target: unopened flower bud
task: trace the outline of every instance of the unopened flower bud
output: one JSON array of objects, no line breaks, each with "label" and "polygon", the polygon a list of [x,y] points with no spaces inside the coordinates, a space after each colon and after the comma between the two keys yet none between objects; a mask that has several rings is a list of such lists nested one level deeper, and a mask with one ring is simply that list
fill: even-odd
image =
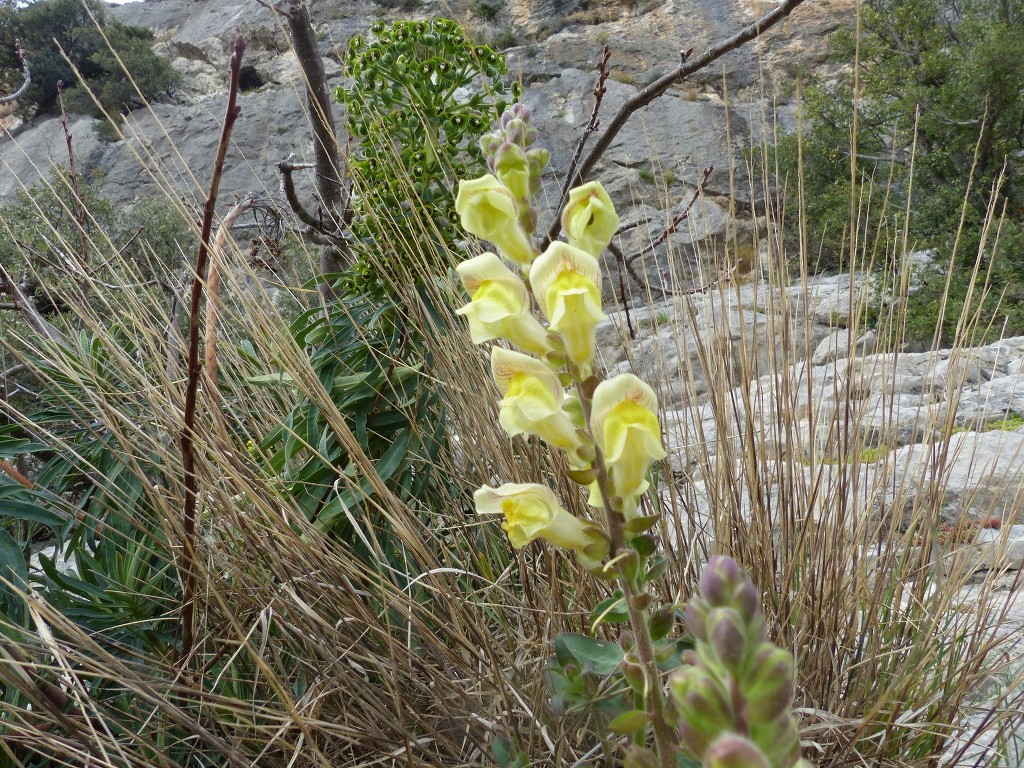
[{"label": "unopened flower bud", "polygon": [[724,734],[709,746],[704,756],[703,765],[707,768],[773,768],[757,745],[736,734]]},{"label": "unopened flower bud", "polygon": [[648,749],[638,746],[634,744],[630,744],[627,748],[623,761],[624,768],[658,768],[659,763],[655,754]]},{"label": "unopened flower bud", "polygon": [[708,609],[706,605],[702,600],[693,599],[689,601],[684,610],[684,617],[690,633],[698,640],[706,642],[707,638],[706,620],[708,613]]},{"label": "unopened flower bud", "polygon": [[744,622],[738,612],[731,608],[720,607],[712,609],[708,614],[706,620],[707,642],[712,648],[716,657],[730,673],[737,676],[745,657],[746,645],[746,635]]},{"label": "unopened flower bud", "polygon": [[794,674],[794,666],[791,654],[768,643],[763,643],[749,658],[739,679],[740,689],[747,702],[748,717],[751,721],[762,722],[772,721],[787,711],[792,699]]}]

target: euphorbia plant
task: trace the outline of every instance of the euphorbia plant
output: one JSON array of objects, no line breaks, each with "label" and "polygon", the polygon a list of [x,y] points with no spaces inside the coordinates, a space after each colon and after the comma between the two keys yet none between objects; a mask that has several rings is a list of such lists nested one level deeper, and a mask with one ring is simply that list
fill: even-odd
[{"label": "euphorbia plant", "polygon": [[[608,621],[629,624],[617,645],[577,635],[558,638],[550,678],[558,710],[587,697],[581,674],[612,678],[608,730],[632,737],[625,756],[627,765],[669,768],[700,763],[713,768],[791,768],[799,764],[799,740],[790,708],[793,686],[793,656],[768,642],[756,590],[732,559],[713,558],[701,581],[703,596],[692,600],[685,614],[693,638],[686,653],[674,635],[676,606],[657,607],[651,587],[666,565],[655,557],[657,514],[643,515],[641,500],[650,487],[651,466],[665,458],[655,393],[648,384],[628,372],[603,381],[595,370],[595,328],[602,320],[600,256],[618,229],[619,218],[601,183],[591,182],[571,191],[561,220],[567,241],[553,241],[542,254],[532,241],[537,216],[532,204],[548,154],[530,147],[536,137],[527,108],[518,103],[502,115],[500,126],[480,141],[493,174],[461,182],[455,205],[465,231],[494,244],[499,253],[483,253],[456,268],[471,301],[457,312],[467,317],[473,342],[503,341],[523,351],[491,347],[491,370],[501,394],[499,423],[510,436],[534,436],[566,455],[570,478],[589,489],[588,503],[597,510],[596,520],[580,519],[566,510],[550,487],[533,483],[482,487],[474,493],[478,514],[501,516],[512,547],[521,548],[538,538],[575,553],[584,567],[597,578],[617,581],[618,591],[592,613],[592,626]],[[665,669],[676,670],[666,692]]]}]

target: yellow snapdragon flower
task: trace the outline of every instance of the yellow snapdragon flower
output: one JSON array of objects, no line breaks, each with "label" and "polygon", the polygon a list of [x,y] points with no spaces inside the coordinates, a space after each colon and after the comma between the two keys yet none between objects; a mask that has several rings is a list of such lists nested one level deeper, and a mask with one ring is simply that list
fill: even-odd
[{"label": "yellow snapdragon flower", "polygon": [[505,517],[502,527],[506,532],[513,547],[521,548],[540,537],[560,547],[576,550],[587,561],[598,561],[607,555],[609,547],[607,539],[594,523],[576,518],[560,505],[556,496],[548,487],[538,484],[515,484],[509,483],[497,488],[483,486],[473,494],[478,515],[501,514]]},{"label": "yellow snapdragon flower", "polygon": [[499,422],[509,435],[529,434],[536,435],[549,444],[573,452],[582,445],[582,433],[573,423],[569,415],[562,410],[561,406],[565,398],[565,392],[557,377],[548,366],[533,357],[495,346],[491,353],[492,374],[503,396],[500,406]]},{"label": "yellow snapdragon flower", "polygon": [[471,297],[470,303],[455,311],[468,319],[472,341],[479,344],[492,339],[505,339],[527,352],[543,354],[551,350],[546,330],[531,312],[529,293],[521,278],[511,270],[494,253],[484,253],[457,266],[456,270],[463,285]]},{"label": "yellow snapdragon flower", "polygon": [[494,243],[504,256],[517,263],[527,265],[533,260],[536,252],[529,238],[519,225],[520,209],[513,193],[490,173],[477,179],[460,181],[455,207],[465,230],[482,239]]},{"label": "yellow snapdragon flower", "polygon": [[667,455],[662,445],[660,427],[657,416],[657,398],[650,386],[632,374],[622,374],[599,384],[594,391],[590,424],[595,440],[605,457],[613,492],[627,503],[647,488],[646,475],[651,462],[663,459]]},{"label": "yellow snapdragon flower", "polygon": [[607,193],[599,182],[593,181],[571,190],[569,194],[569,199],[563,212],[562,223],[570,245],[585,251],[597,259],[611,241],[619,226],[619,220],[611,200]]},{"label": "yellow snapdragon flower", "polygon": [[542,312],[549,322],[549,329],[559,334],[563,341],[567,357],[585,373],[589,373],[594,355],[596,324],[607,318],[601,310],[601,271],[597,260],[588,253],[556,240],[534,261],[530,271],[530,283]]}]

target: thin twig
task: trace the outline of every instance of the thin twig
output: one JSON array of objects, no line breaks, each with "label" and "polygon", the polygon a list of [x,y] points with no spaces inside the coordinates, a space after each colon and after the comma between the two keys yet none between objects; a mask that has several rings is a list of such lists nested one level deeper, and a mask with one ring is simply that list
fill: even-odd
[{"label": "thin twig", "polygon": [[[76,218],[81,240],[80,266],[83,274],[87,274],[89,259],[89,240],[86,226],[87,220],[87,212],[79,188],[75,157],[64,96],[64,83],[60,79],[57,83],[58,98],[61,110],[61,122],[65,138],[69,163],[69,185],[75,202]],[[84,295],[86,289],[84,284],[79,285]]]},{"label": "thin twig", "polygon": [[709,166],[704,169],[702,177],[687,204],[680,213],[675,216],[659,236],[639,250],[626,257],[626,263],[630,265],[642,256],[655,250],[667,240],[670,235],[676,232],[680,224],[689,217],[690,212],[702,193],[708,179],[713,171],[713,166]]},{"label": "thin twig", "polygon": [[2,264],[0,264],[0,293],[6,293],[11,296],[16,307],[30,327],[38,334],[61,346],[66,344],[64,337],[54,326],[44,319],[32,301],[26,297]]},{"label": "thin twig", "polygon": [[18,99],[26,92],[31,83],[31,74],[26,53],[23,48],[19,39],[16,39],[14,44],[16,56],[19,61],[23,79],[22,83],[17,90],[5,96],[0,97],[0,104],[9,103]]},{"label": "thin twig", "polygon": [[[599,115],[604,96],[607,92],[606,82],[609,75],[608,63],[611,55],[609,46],[605,44],[598,66],[598,78],[593,90],[594,103],[589,120],[576,146],[560,195],[556,208],[560,210],[567,199],[571,186],[571,181],[574,177],[590,135],[600,130],[600,120]],[[549,242],[557,237],[558,228],[549,235]],[[554,223],[560,227],[560,219]]]},{"label": "thin twig", "polygon": [[[636,111],[663,95],[671,86],[686,77],[706,67],[723,56],[762,34],[785,18],[806,0],[783,0],[778,6],[732,36],[712,46],[696,58],[691,57],[692,49],[680,52],[680,64],[676,69],[660,78],[625,101],[579,166],[575,173],[568,176],[568,184],[570,188],[578,186],[587,177],[615,139],[619,132]],[[555,218],[549,231],[549,239],[553,240],[558,235],[562,205],[556,209]]]},{"label": "thin twig", "polygon": [[183,425],[180,438],[185,492],[183,515],[183,565],[182,569],[183,593],[181,622],[182,642],[178,655],[181,660],[191,654],[195,641],[196,595],[195,547],[196,537],[196,512],[198,489],[198,478],[195,465],[195,431],[197,394],[202,371],[199,355],[199,343],[200,309],[217,197],[233,126],[240,112],[237,102],[239,90],[239,76],[245,44],[240,34],[234,42],[234,53],[230,62],[230,81],[227,107],[212,173],[209,196],[206,201],[192,287],[189,322],[188,372],[184,406]]},{"label": "thin twig", "polygon": [[305,163],[299,164],[294,164],[287,161],[283,161],[276,164],[281,178],[281,190],[289,207],[302,223],[311,229],[321,234],[327,234],[322,228],[322,223],[318,218],[307,211],[298,198],[292,174],[294,170],[313,168],[312,164]]}]

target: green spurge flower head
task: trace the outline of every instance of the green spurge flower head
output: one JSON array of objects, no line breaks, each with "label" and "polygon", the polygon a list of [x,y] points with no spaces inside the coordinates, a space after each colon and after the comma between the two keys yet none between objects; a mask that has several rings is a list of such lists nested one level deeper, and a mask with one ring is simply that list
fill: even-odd
[{"label": "green spurge flower head", "polygon": [[[463,236],[457,225],[451,179],[477,175],[484,170],[485,159],[479,139],[519,94],[521,85],[508,79],[505,58],[490,48],[467,39],[457,23],[449,19],[437,18],[427,21],[376,22],[366,34],[352,37],[342,63],[351,84],[335,89],[336,99],[346,107],[346,128],[357,144],[348,162],[350,174],[357,182],[351,205],[350,245],[359,257],[348,285],[350,291],[385,295],[390,276],[377,274],[375,264],[382,260],[378,244],[436,231],[439,242],[427,251],[444,260]],[[437,267],[447,270],[452,265],[445,260]]]},{"label": "green spurge flower head", "polygon": [[696,652],[688,657],[691,663],[672,676],[671,689],[679,715],[679,731],[687,751],[702,761],[704,766],[716,768],[791,768],[809,765],[799,759],[799,741],[796,722],[790,710],[794,681],[793,656],[768,641],[757,592],[735,561],[725,556],[710,559],[700,579],[701,595],[690,600],[685,610],[686,621],[695,639]]}]

